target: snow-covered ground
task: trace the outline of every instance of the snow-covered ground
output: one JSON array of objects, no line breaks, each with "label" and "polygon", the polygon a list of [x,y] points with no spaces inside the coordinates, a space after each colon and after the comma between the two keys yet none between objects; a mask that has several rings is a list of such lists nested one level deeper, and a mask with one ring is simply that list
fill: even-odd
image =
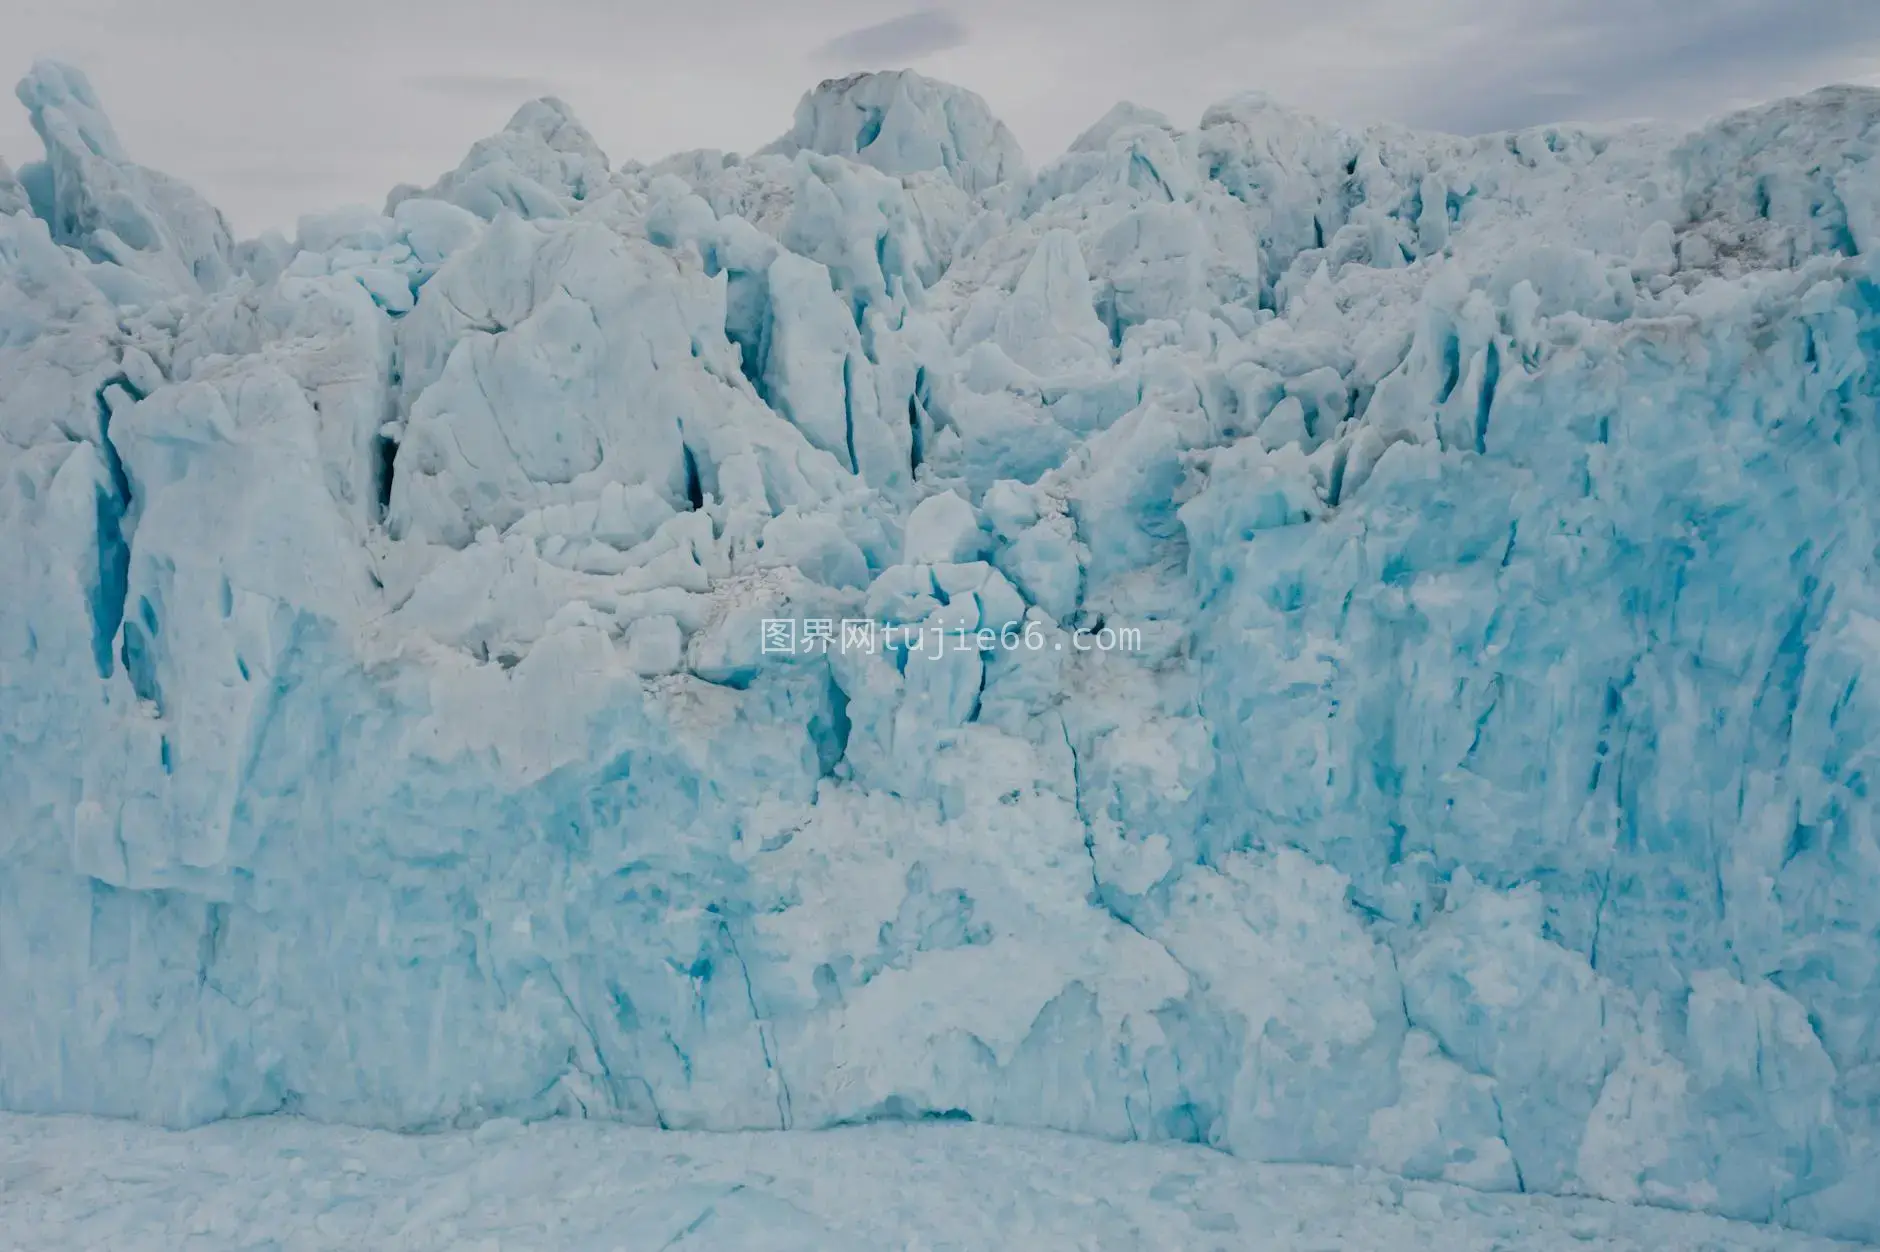
[{"label": "snow-covered ground", "polygon": [[678,1133],[590,1123],[488,1123],[478,1131],[410,1137],[274,1117],[227,1122],[183,1133],[99,1119],[0,1116],[0,1249],[21,1252],[316,1252],[1382,1252],[1826,1252],[1851,1245],[1709,1217],[1585,1200],[1495,1195],[1329,1167],[1254,1164],[1190,1145],[1114,1145],[1055,1134],[954,1123],[880,1124],[818,1132]]}]

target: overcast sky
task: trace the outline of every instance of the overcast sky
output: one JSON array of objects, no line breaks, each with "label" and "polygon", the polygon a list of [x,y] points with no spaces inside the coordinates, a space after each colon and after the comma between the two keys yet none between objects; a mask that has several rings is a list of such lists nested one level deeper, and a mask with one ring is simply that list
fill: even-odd
[{"label": "overcast sky", "polygon": [[[1251,88],[1342,122],[1385,120],[1472,133],[1558,120],[1606,121],[1647,116],[1695,121],[1733,107],[1836,82],[1880,83],[1880,0],[954,0],[938,5],[831,0],[214,0],[8,0],[0,25],[0,74],[15,82],[37,55],[67,60],[87,70],[134,158],[190,180],[226,211],[241,234],[292,225],[300,212],[381,199],[399,181],[430,182],[529,97],[554,93],[569,101],[612,159],[651,159],[693,146],[749,151],[783,132],[800,93],[820,79],[855,69],[908,67],[976,89],[1017,132],[1035,166],[1052,157],[1117,100],[1131,99],[1191,125],[1210,102]],[[0,101],[0,156],[17,166],[40,155],[22,109]]]}]

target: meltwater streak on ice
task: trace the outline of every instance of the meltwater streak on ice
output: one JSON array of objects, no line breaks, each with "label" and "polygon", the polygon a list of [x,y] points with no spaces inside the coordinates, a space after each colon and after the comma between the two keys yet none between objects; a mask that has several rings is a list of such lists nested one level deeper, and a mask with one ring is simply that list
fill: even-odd
[{"label": "meltwater streak on ice", "polygon": [[[1839,89],[1737,115],[1691,135],[1547,128],[1477,139],[1341,129],[1246,96],[1183,128],[1123,105],[1036,175],[976,96],[904,73],[825,83],[771,150],[614,167],[561,103],[534,102],[435,185],[239,244],[194,193],[126,158],[81,74],[42,64],[19,89],[48,150],[0,192],[0,1106],[190,1123],[276,1110],[394,1129],[568,1113],[676,1128],[803,1127],[928,1115],[1217,1146],[1250,1159],[1362,1164],[1484,1189],[1581,1192],[1880,1238],[1880,856],[1867,775],[1880,722],[1875,543],[1880,93]],[[760,622],[810,617],[958,631],[1138,629],[1141,649],[765,654]]]}]

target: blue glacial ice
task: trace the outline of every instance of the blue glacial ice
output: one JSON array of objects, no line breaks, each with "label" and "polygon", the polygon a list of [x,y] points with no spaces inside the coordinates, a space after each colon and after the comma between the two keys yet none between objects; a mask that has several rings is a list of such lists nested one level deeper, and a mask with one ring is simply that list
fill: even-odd
[{"label": "blue glacial ice", "polygon": [[[1880,832],[1866,774],[1880,739],[1880,504],[1880,93],[1840,88],[1738,114],[1697,131],[1543,128],[1476,139],[1329,125],[1252,95],[1217,105],[1192,130],[1126,104],[1036,172],[979,98],[907,73],[826,82],[769,149],[614,165],[561,102],[535,101],[436,183],[243,242],[197,194],[128,158],[82,74],[41,63],[18,89],[46,150],[0,183],[0,1109],[130,1117],[179,1127],[278,1110],[367,1128],[436,1129],[565,1115],[684,1130],[792,1129],[941,1117],[1110,1139],[1204,1143],[1251,1161],[1359,1166],[1489,1191],[1590,1195],[1880,1239]],[[894,626],[897,645],[764,650],[765,620]]]}]

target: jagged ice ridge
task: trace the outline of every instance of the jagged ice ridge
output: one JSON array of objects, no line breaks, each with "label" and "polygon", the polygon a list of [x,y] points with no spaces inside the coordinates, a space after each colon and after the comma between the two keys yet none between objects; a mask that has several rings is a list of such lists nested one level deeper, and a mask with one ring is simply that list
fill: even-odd
[{"label": "jagged ice ridge", "polygon": [[[1880,1239],[1880,839],[1869,781],[1879,729],[1880,295],[1880,92],[1836,88],[1685,132],[1546,128],[1474,139],[1328,125],[1251,95],[1212,108],[1193,130],[1124,104],[1038,172],[977,96],[906,73],[825,82],[770,149],[614,166],[560,101],[535,101],[434,184],[242,243],[195,192],[129,160],[82,74],[44,62],[18,88],[46,150],[0,188],[0,1108],[196,1123],[275,1111],[394,1130],[563,1114],[710,1131],[950,1116],[1120,1140],[1192,1140],[1250,1159],[1365,1166],[1484,1190],[1584,1194]],[[1042,646],[765,654],[762,620],[857,619],[1040,639]],[[1078,651],[1100,625],[1140,646]]]}]

